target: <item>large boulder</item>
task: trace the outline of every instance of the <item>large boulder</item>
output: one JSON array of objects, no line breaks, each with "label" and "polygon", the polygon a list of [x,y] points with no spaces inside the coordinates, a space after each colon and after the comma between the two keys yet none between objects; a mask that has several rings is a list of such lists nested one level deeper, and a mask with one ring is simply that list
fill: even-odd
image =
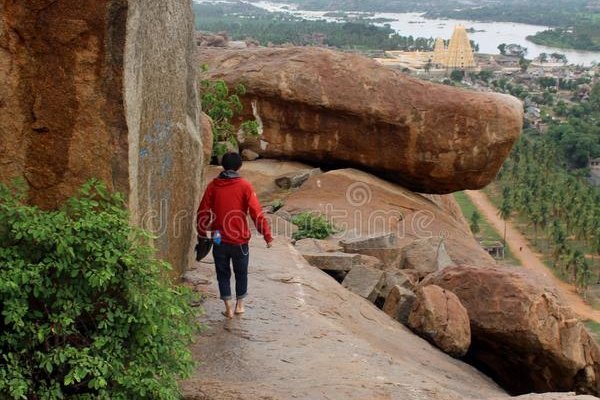
[{"label": "large boulder", "polygon": [[288,48],[260,48],[237,50],[201,49],[200,61],[209,65],[205,78],[223,79],[230,85],[244,84],[247,90],[244,118],[257,118],[261,127],[260,139],[246,141],[243,145],[265,157],[294,159],[323,165],[357,167],[371,171],[416,191],[428,193],[448,193],[464,189],[480,189],[492,181],[522,131],[523,107],[520,101],[508,95],[470,91],[419,80],[378,64],[367,57],[319,48],[292,47]]},{"label": "large boulder", "polygon": [[461,357],[466,354],[471,343],[471,333],[468,313],[456,295],[435,285],[429,285],[419,289],[407,322],[411,328],[445,352],[455,357]]},{"label": "large boulder", "polygon": [[483,367],[498,382],[510,391],[519,394],[554,391],[572,391],[597,395],[600,391],[600,347],[568,308],[562,306],[554,292],[542,286],[535,278],[511,268],[492,267],[486,268],[460,266],[447,268],[427,278],[423,284],[435,284],[456,294],[467,310],[471,321],[472,344],[467,357],[474,363]]},{"label": "large boulder", "polygon": [[132,222],[154,233],[159,256],[171,262],[177,276],[186,268],[194,228],[195,210],[200,194],[202,151],[199,102],[196,86],[198,65],[193,35],[194,17],[189,0],[158,1],[118,0],[4,1],[0,2],[0,75],[3,79],[0,89],[0,181],[8,182],[14,178],[22,178],[27,182],[30,202],[45,209],[57,208],[85,182],[92,178],[100,179],[112,189],[124,193],[131,211]]},{"label": "large boulder", "polygon": [[[456,213],[457,205],[452,195],[433,195],[423,196],[364,172],[352,169],[331,171],[311,178],[296,191],[288,195],[281,211],[291,216],[305,211],[321,213],[338,228],[339,232],[334,236],[340,239],[348,251],[366,253],[381,258],[386,251],[393,260],[400,254],[401,248],[417,240],[435,237],[444,237],[446,250],[455,263],[486,264],[495,262],[473,237],[469,227],[460,214]],[[382,249],[368,249],[373,245]],[[392,237],[387,234],[394,234],[395,239],[390,241]]]}]

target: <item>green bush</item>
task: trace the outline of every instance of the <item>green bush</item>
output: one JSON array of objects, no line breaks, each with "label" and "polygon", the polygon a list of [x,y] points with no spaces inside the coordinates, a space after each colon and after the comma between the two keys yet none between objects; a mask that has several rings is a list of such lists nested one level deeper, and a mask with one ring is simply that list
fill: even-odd
[{"label": "green bush", "polygon": [[304,212],[297,215],[292,218],[292,223],[298,226],[299,230],[293,234],[293,238],[296,240],[307,238],[324,239],[336,233],[337,231],[333,225],[322,215],[309,212]]},{"label": "green bush", "polygon": [[188,346],[197,329],[197,314],[190,305],[191,291],[170,284],[166,276],[167,264],[155,259],[153,249],[147,245],[150,237],[143,231],[130,227],[122,196],[110,194],[102,184],[91,182],[83,187],[79,194],[58,211],[44,211],[23,203],[23,191],[0,186],[0,399],[180,399],[177,380],[190,374],[194,366]]},{"label": "green bush", "polygon": [[[259,135],[259,123],[254,120],[244,121],[240,125],[238,130],[232,122],[236,116],[242,113],[243,107],[240,97],[246,95],[246,89],[244,85],[239,84],[235,87],[235,91],[231,93],[225,81],[221,80],[213,81],[205,79],[200,81],[201,95],[201,100],[204,111],[211,117],[213,124],[212,128],[213,132],[213,157],[219,157],[225,154],[228,150],[227,141],[235,148],[239,147],[238,139],[238,135],[245,137],[255,137]],[[205,72],[209,69],[207,66],[203,64],[202,71]]]}]

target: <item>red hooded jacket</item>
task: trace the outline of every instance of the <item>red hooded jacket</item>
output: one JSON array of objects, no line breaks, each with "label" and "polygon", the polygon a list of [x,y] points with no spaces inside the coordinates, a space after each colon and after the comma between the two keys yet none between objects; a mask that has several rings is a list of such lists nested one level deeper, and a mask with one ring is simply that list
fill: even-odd
[{"label": "red hooded jacket", "polygon": [[205,192],[197,213],[197,231],[199,236],[206,237],[208,231],[220,231],[223,243],[232,244],[245,244],[250,240],[251,234],[248,226],[247,215],[249,214],[257,229],[264,237],[265,241],[269,244],[273,240],[268,223],[263,214],[261,205],[252,186],[249,182],[235,174],[233,177],[226,177],[228,173],[224,173],[210,183]]}]

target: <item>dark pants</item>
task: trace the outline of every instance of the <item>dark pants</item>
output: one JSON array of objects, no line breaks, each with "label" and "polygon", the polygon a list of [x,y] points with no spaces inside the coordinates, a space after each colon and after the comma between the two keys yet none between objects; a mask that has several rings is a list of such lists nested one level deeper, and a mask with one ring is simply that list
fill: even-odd
[{"label": "dark pants", "polygon": [[222,243],[219,245],[213,244],[213,254],[215,262],[216,271],[221,300],[230,300],[232,296],[230,284],[231,274],[231,265],[232,263],[235,276],[236,288],[236,297],[238,300],[247,297],[248,279],[249,249],[248,244],[236,245]]}]

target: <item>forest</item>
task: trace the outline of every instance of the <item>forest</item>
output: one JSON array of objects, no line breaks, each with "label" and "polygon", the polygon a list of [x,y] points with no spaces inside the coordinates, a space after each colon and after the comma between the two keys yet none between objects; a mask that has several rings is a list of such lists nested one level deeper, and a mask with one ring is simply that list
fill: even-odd
[{"label": "forest", "polygon": [[569,28],[559,28],[549,29],[527,37],[527,39],[537,44],[553,47],[566,48],[571,48],[583,50],[600,51],[600,14],[593,14],[583,18]]},{"label": "forest", "polygon": [[296,45],[325,45],[345,49],[409,50],[432,50],[434,43],[434,38],[415,38],[411,36],[401,36],[388,26],[376,26],[366,21],[361,21],[340,23],[321,20],[314,21],[297,18],[288,14],[278,13],[270,13],[256,7],[242,3],[229,3],[207,4],[194,4],[196,15],[196,26],[198,30],[214,32],[226,31],[233,40],[243,40],[250,37],[258,41],[263,45],[290,43]]}]

